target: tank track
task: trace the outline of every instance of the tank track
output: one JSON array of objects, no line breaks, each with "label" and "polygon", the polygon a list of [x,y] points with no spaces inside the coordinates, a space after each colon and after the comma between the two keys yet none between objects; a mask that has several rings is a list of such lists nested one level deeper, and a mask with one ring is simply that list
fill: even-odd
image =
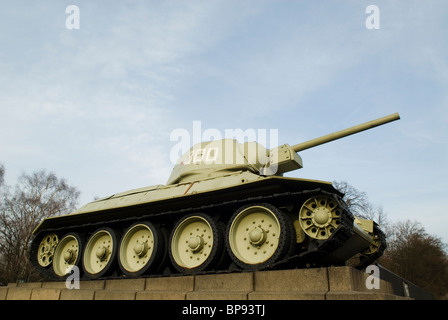
[{"label": "tank track", "polygon": [[[89,233],[101,227],[111,227],[122,231],[128,226],[138,221],[150,220],[161,226],[165,230],[163,233],[167,244],[168,242],[168,232],[164,225],[168,224],[172,227],[179,218],[190,213],[209,212],[222,212],[230,208],[231,212],[244,205],[255,203],[266,202],[278,207],[282,207],[286,204],[299,203],[312,196],[322,194],[332,197],[342,207],[341,223],[332,235],[326,240],[310,240],[306,250],[298,250],[299,245],[294,244],[296,247],[290,255],[279,261],[262,267],[256,270],[268,270],[303,267],[333,265],[339,263],[334,261],[326,261],[326,257],[339,247],[343,246],[352,235],[353,222],[354,218],[338,195],[318,188],[318,189],[287,192],[258,196],[254,196],[236,200],[225,201],[218,203],[190,207],[177,210],[171,210],[162,212],[98,222],[80,224],[75,226],[47,229],[40,232],[34,238],[30,248],[29,261],[37,270],[48,278],[54,280],[62,280],[53,273],[52,267],[42,268],[37,261],[37,251],[44,234],[55,233],[61,236],[70,232],[79,232],[85,240]],[[219,269],[197,272],[201,274],[245,271],[232,262],[226,261]],[[165,268],[154,274],[143,275],[140,277],[165,276],[180,274],[167,262],[169,253],[166,253],[164,259]],[[123,278],[117,265],[113,274],[99,279],[106,279]],[[226,219],[230,219],[230,213]],[[90,280],[84,277],[80,279]],[[223,256],[228,254],[224,252]]]}]

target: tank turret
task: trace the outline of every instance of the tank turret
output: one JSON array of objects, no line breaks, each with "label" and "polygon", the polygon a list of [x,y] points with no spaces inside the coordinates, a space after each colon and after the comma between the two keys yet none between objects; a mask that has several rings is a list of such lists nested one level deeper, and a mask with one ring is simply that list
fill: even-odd
[{"label": "tank turret", "polygon": [[262,145],[256,142],[252,142],[240,143],[233,139],[226,139],[199,143],[194,146],[178,160],[167,183],[167,185],[207,178],[221,176],[234,171],[244,170],[263,175],[274,175],[281,176],[283,173],[303,168],[303,163],[301,158],[297,153],[320,145],[326,143],[400,119],[399,114],[395,113],[390,115],[308,141],[291,146],[287,144],[268,150]]}]

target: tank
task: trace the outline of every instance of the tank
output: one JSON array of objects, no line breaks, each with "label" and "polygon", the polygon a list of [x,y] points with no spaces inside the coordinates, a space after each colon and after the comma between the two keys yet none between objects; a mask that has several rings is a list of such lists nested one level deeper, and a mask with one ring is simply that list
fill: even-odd
[{"label": "tank", "polygon": [[29,260],[34,267],[50,279],[61,280],[69,276],[76,265],[83,280],[111,278],[134,278],[152,276],[297,268],[313,266],[344,265],[348,259],[357,256],[358,268],[363,268],[381,256],[386,247],[384,234],[375,222],[355,217],[343,200],[343,195],[329,182],[283,176],[285,173],[302,168],[304,164],[298,152],[397,120],[400,116],[397,113],[292,146],[285,144],[269,150],[257,142],[240,143],[232,139],[204,142],[195,145],[177,161],[166,185],[156,185],[115,194],[92,202],[67,215],[46,218],[35,228],[29,252]]}]

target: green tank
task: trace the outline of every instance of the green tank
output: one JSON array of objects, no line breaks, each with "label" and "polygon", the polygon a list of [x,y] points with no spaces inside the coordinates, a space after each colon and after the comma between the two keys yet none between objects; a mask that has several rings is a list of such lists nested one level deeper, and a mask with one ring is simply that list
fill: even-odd
[{"label": "green tank", "polygon": [[239,143],[235,140],[227,139],[200,143],[194,146],[178,160],[166,185],[157,185],[124,192],[91,202],[68,215],[46,218],[34,229],[29,258],[31,264],[50,279],[61,280],[67,277],[76,265],[83,279],[116,278],[132,278],[145,276],[294,268],[310,266],[342,265],[353,256],[359,256],[359,268],[365,267],[381,256],[386,246],[384,234],[374,221],[354,217],[343,200],[343,195],[329,182],[287,177],[282,174],[304,167],[298,152],[399,119],[399,114],[391,115],[309,141],[291,146],[286,144],[269,150],[257,142]]}]

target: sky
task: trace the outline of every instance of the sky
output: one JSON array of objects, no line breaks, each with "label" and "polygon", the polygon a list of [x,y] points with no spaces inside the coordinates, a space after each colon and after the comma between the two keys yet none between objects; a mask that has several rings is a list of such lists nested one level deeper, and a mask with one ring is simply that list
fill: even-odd
[{"label": "sky", "polygon": [[[170,138],[175,130],[183,129],[192,134],[195,121],[199,121],[202,132],[212,129],[224,134],[225,130],[252,129],[259,133],[278,132],[278,144],[295,144],[399,111],[401,120],[300,153],[305,167],[285,176],[331,181],[345,181],[367,194],[371,203],[382,207],[391,222],[408,220],[421,222],[428,233],[448,242],[448,50],[448,2],[444,0],[348,1],[255,0],[127,1],[11,1],[1,0],[0,5],[0,162],[5,168],[5,182],[13,186],[21,174],[43,169],[53,172],[81,191],[80,206],[100,197],[136,188],[166,183],[174,165],[169,153],[178,142]],[[376,6],[374,11],[366,10],[371,4]]]}]

